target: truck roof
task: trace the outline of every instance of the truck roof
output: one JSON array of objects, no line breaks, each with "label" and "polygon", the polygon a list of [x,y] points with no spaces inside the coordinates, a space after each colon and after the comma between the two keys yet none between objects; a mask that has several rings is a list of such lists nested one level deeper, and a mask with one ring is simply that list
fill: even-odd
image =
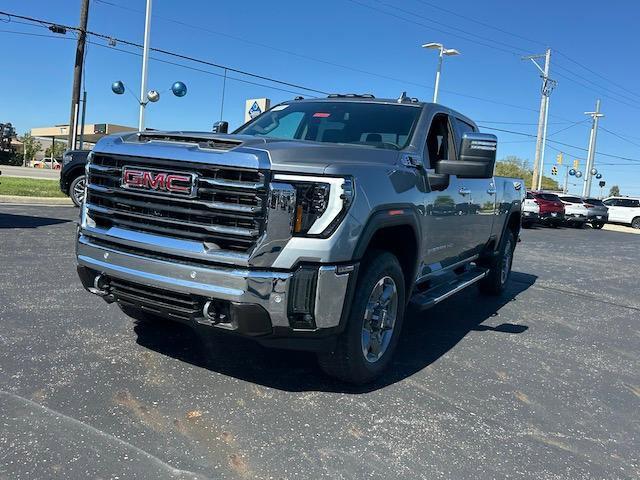
[{"label": "truck roof", "polygon": [[465,115],[444,105],[437,103],[420,101],[417,98],[405,97],[403,101],[398,98],[377,98],[369,94],[332,94],[326,97],[314,98],[306,98],[298,97],[295,99],[282,102],[279,104],[291,104],[299,102],[310,103],[325,102],[329,103],[344,102],[357,102],[383,104],[396,105],[404,105],[419,108],[430,107],[445,111],[472,125],[477,125],[474,121]]}]

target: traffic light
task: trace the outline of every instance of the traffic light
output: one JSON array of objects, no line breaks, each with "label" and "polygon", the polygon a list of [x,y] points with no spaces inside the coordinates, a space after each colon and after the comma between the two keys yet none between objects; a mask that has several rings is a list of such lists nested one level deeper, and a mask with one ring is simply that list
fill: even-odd
[{"label": "traffic light", "polygon": [[563,163],[563,153],[559,153],[556,157],[557,163],[558,165],[562,165]]},{"label": "traffic light", "polygon": [[557,166],[553,166],[551,170],[551,174],[553,175],[557,175],[558,174],[558,170]]},{"label": "traffic light", "polygon": [[599,184],[600,188],[603,188],[606,184],[606,182],[604,181],[600,181]]},{"label": "traffic light", "polygon": [[579,167],[579,159],[578,161],[577,159],[573,161],[573,168],[577,170]]}]

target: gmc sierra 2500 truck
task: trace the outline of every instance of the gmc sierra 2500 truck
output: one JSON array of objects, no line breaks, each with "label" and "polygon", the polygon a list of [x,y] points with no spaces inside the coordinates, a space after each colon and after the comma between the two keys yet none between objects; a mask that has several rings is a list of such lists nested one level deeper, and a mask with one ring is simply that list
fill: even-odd
[{"label": "gmc sierra 2500 truck", "polygon": [[104,137],[95,147],[86,168],[87,184],[77,241],[78,272],[84,287],[138,319],[168,318],[252,338],[267,346],[316,351],[323,370],[347,382],[371,382],[388,366],[397,344],[408,302],[424,309],[475,283],[484,293],[499,294],[507,283],[521,223],[521,205],[525,192],[522,179],[493,178],[497,141],[494,135],[479,133],[474,121],[441,105],[421,102],[403,95],[398,99],[377,99],[370,95],[334,95],[321,99],[297,99],[277,105],[230,134],[183,132],[144,132]]}]

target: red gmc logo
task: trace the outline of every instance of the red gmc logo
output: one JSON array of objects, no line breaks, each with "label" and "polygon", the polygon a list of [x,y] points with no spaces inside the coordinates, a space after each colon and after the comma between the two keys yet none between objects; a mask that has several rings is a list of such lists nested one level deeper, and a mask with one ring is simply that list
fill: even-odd
[{"label": "red gmc logo", "polygon": [[122,187],[129,188],[147,190],[160,193],[168,193],[188,196],[192,196],[193,184],[193,174],[182,174],[167,172],[157,172],[145,170],[141,170],[128,167],[124,167],[122,175]]}]

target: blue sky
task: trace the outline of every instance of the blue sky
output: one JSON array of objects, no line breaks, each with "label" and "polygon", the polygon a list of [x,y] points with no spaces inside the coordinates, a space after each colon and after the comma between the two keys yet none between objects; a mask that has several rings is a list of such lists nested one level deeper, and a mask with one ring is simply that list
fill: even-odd
[{"label": "blue sky", "polygon": [[[439,100],[478,121],[481,125],[534,134],[538,115],[540,79],[533,64],[520,60],[520,53],[542,53],[547,45],[553,48],[551,74],[560,84],[551,96],[549,139],[587,148],[590,124],[583,112],[593,110],[596,98],[600,97],[605,118],[601,122],[597,151],[637,160],[636,162],[598,155],[595,163],[609,186],[619,184],[623,194],[640,195],[640,97],[637,20],[640,16],[640,3],[621,0],[602,2],[567,0],[544,6],[535,1],[489,0],[485,1],[455,0],[444,3],[433,0],[325,0],[319,3],[282,0],[275,2],[228,2],[155,0],[151,40],[152,46],[328,92],[369,92],[381,97],[397,97],[403,90],[422,99],[431,98],[436,54],[419,48],[422,43],[435,41],[460,50],[463,55],[445,60]],[[0,16],[0,32],[5,62],[0,72],[0,121],[12,121],[20,133],[32,127],[67,123],[75,47],[72,33],[55,38],[9,33],[22,32],[52,35],[45,28],[17,23]],[[147,126],[154,128],[208,130],[221,114],[222,70],[156,54],[157,58],[204,70],[208,73],[156,61],[150,63],[149,87],[161,91],[162,99],[147,109]],[[121,80],[138,95],[141,57],[107,47],[105,40],[91,38],[86,61],[87,121],[137,125],[137,104],[131,96],[113,96],[109,85],[115,80]],[[145,0],[92,0],[88,29],[116,37],[142,43]],[[80,0],[3,0],[1,10],[76,26]],[[235,127],[242,122],[245,98],[268,96],[275,104],[296,94],[231,80],[227,80],[224,117]],[[536,139],[495,131],[501,142],[498,156],[514,155],[533,160]],[[548,174],[559,149],[565,152],[565,161],[580,158],[583,166],[586,152],[549,142],[545,170]],[[185,81],[190,91],[185,98],[175,98],[167,91],[174,80]],[[229,73],[233,77],[277,87],[267,82]],[[116,48],[130,52],[139,50],[119,44]]]}]

